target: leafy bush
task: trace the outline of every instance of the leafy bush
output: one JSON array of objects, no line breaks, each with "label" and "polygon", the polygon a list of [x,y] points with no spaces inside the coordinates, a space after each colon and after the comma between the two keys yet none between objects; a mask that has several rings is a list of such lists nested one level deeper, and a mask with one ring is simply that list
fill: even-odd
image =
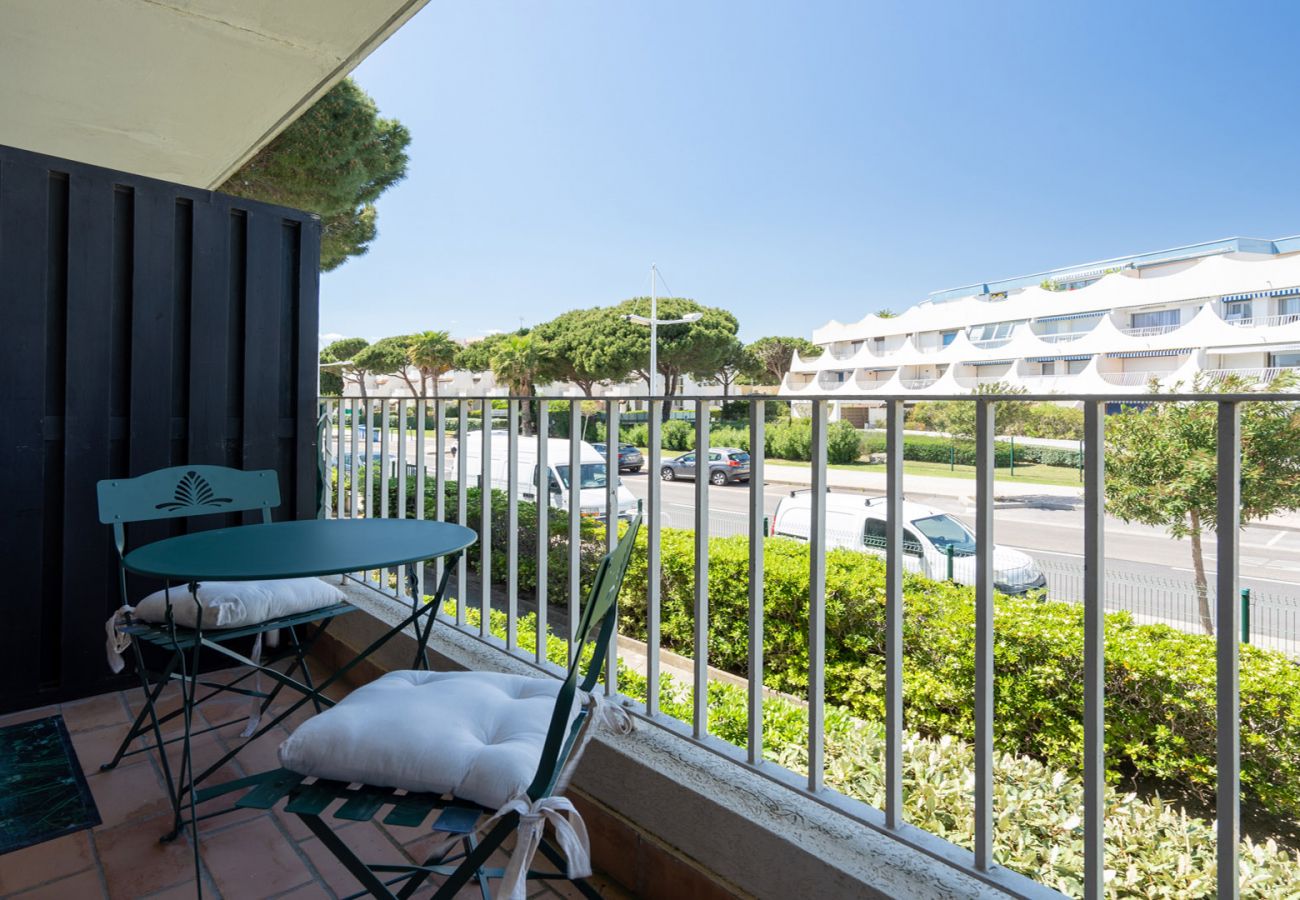
[{"label": "leafy bush", "polygon": [[[1105,883],[1107,898],[1211,898],[1215,890],[1216,837],[1212,823],[1190,815],[1157,797],[1147,800],[1106,787],[1106,866],[1116,874]],[[996,754],[993,764],[998,803],[993,839],[997,862],[1071,896],[1082,896],[1083,844],[1080,821],[1082,785],[1078,778],[1021,755]],[[902,741],[903,798],[906,821],[968,849],[973,847],[973,745],[948,736],[932,739],[907,732]],[[825,769],[827,786],[879,808],[884,805],[885,726],[853,716],[841,706],[827,705],[825,723]],[[763,700],[764,757],[795,772],[807,772],[807,713],[795,700],[770,695]],[[1259,843],[1246,836],[1242,839],[1240,869],[1243,896],[1289,896],[1281,892],[1300,883],[1300,855],[1279,849],[1272,838]],[[748,739],[747,695],[743,687],[711,679],[706,699],[710,734],[739,747]],[[660,679],[660,709],[667,715],[689,723],[693,716],[692,686],[664,672]],[[619,663],[619,688],[624,694],[644,701],[647,693],[646,678]],[[536,619],[530,612],[518,619],[517,638],[521,650],[531,653],[536,646]],[[552,633],[546,638],[547,659],[559,666],[567,665],[566,641]],[[490,615],[490,631],[500,639],[506,636],[505,614],[495,610]],[[467,609],[470,627],[478,625],[478,610]],[[454,616],[454,601],[447,601],[446,613]]]},{"label": "leafy bush", "polygon": [[1044,402],[1032,404],[1026,412],[1018,433],[1027,437],[1079,440],[1083,438],[1083,423],[1084,415],[1082,409]]},{"label": "leafy bush", "polygon": [[[1124,775],[1158,779],[1206,802],[1212,801],[1215,782],[1215,639],[1158,625],[1136,625],[1125,612],[1107,615],[1107,757],[1111,778]],[[1002,751],[1030,756],[1069,771],[1077,770],[1082,753],[1083,689],[1082,605],[998,596],[995,617],[995,707],[997,747]],[[909,722],[925,734],[973,739],[974,609],[972,589],[908,575],[905,579],[904,686]],[[865,719],[883,719],[884,682],[884,565],[880,559],[847,549],[827,553],[825,692]],[[1241,649],[1242,787],[1245,796],[1272,813],[1300,815],[1300,669],[1279,654],[1244,645]],[[768,687],[795,695],[807,691],[808,546],[772,538],[765,542],[765,674]],[[713,539],[710,544],[710,663],[737,674],[747,671],[748,544],[744,537]],[[665,646],[689,654],[693,637],[693,533],[662,530],[662,633]],[[623,592],[623,632],[644,637],[646,576],[643,549],[638,550]]]},{"label": "leafy bush", "polygon": [[683,451],[693,449],[695,444],[694,428],[691,423],[677,419],[671,419],[663,424],[661,434],[662,448],[668,450]]},{"label": "leafy bush", "polygon": [[645,424],[621,425],[620,432],[620,438],[623,442],[632,444],[637,447],[644,447],[648,446],[648,426]]},{"label": "leafy bush", "polygon": [[[1024,756],[997,753],[993,764],[998,803],[993,852],[998,862],[1071,896],[1081,896],[1084,847],[1081,826],[1082,784],[1077,777]],[[1106,882],[1106,897],[1139,898],[1153,897],[1208,898],[1215,896],[1216,837],[1212,823],[1189,815],[1156,797],[1150,801],[1106,788],[1106,866],[1116,874]],[[947,736],[935,739],[905,733],[902,743],[903,797],[906,821],[968,849],[973,848],[973,745]],[[841,707],[827,706],[825,726],[825,761],[826,785],[881,809],[885,799],[884,765],[885,733],[883,724],[857,718]],[[807,772],[807,713],[794,700],[768,696],[763,703],[764,757],[798,773]],[[1240,868],[1244,896],[1291,896],[1271,893],[1300,883],[1300,855],[1279,849],[1272,839],[1259,843],[1247,837],[1242,840]],[[743,747],[748,739],[747,697],[743,687],[710,680],[707,697],[710,734]],[[665,673],[660,680],[660,708],[666,714],[690,723],[693,711],[691,686]],[[620,668],[619,685],[623,692],[643,699],[647,685],[644,676]]]},{"label": "leafy bush", "polygon": [[846,421],[840,420],[831,423],[827,431],[827,454],[828,462],[834,464],[846,464],[856,462],[861,454],[863,443],[861,434],[852,424]]}]

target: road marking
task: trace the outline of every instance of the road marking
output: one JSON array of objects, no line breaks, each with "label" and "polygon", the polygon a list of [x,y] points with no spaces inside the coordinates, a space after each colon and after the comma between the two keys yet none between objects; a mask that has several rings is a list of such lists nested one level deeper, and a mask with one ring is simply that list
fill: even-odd
[{"label": "road marking", "polygon": [[1269,547],[1273,547],[1286,536],[1288,532],[1284,531],[1279,531],[1276,535],[1267,542],[1264,546]]}]

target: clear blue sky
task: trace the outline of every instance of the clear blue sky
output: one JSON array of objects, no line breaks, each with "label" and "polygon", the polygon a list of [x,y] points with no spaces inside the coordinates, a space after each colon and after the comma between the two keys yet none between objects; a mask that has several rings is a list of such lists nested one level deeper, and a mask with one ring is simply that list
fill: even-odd
[{"label": "clear blue sky", "polygon": [[380,236],[369,253],[322,278],[321,332],[374,337],[441,328],[463,338],[538,323],[568,308],[614,303],[649,290],[649,265],[656,262],[673,292],[736,312],[745,340],[775,333],[805,335],[832,318],[851,322],[882,306],[899,310],[940,289],[1101,258],[1235,235],[1271,238],[1300,232],[1300,187],[1297,183],[1300,6],[1285,3],[637,2],[618,0],[453,3],[435,0],[360,66],[354,75],[387,115],[401,119],[413,133],[409,177],[379,201]]}]

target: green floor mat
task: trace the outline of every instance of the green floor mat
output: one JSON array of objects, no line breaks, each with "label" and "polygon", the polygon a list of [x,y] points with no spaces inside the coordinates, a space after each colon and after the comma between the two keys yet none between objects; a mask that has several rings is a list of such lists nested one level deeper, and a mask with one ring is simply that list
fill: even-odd
[{"label": "green floor mat", "polygon": [[0,727],[0,855],[98,825],[101,820],[61,715]]}]

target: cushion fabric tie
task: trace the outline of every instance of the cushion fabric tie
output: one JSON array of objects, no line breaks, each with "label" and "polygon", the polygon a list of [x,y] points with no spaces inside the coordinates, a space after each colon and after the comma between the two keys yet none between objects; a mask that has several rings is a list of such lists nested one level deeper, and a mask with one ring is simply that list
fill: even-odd
[{"label": "cushion fabric tie", "polygon": [[[519,815],[515,846],[510,855],[499,890],[501,895],[509,900],[524,900],[527,876],[548,822],[552,825],[556,840],[566,859],[566,877],[572,880],[592,875],[589,837],[581,816],[569,799],[560,795],[567,787],[573,773],[596,728],[603,725],[620,734],[629,734],[633,729],[633,719],[622,706],[608,702],[598,693],[581,695],[587,708],[587,717],[565,765],[558,776],[551,794],[532,802],[523,792],[510,799],[490,817],[475,828],[470,836],[478,837],[484,834],[500,819],[512,813]],[[432,855],[440,858],[468,836],[456,833],[433,848]]]},{"label": "cushion fabric tie", "polygon": [[120,673],[123,669],[125,664],[122,654],[130,647],[131,637],[119,631],[119,627],[130,623],[134,607],[127,605],[123,605],[108,618],[105,628],[107,636],[106,647],[107,663],[114,674]]}]

